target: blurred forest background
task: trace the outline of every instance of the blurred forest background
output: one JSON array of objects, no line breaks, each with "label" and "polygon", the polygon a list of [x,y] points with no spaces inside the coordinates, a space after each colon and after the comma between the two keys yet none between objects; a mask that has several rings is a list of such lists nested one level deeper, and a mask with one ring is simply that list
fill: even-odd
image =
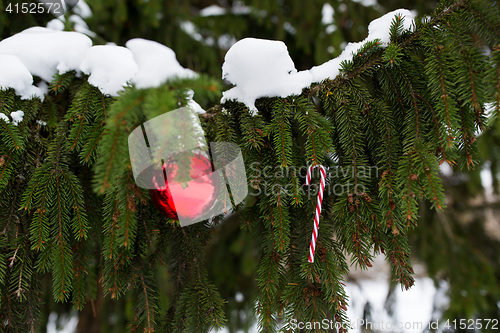
[{"label": "blurred forest background", "polygon": [[[65,15],[65,30],[87,33],[94,40],[94,45],[112,43],[123,46],[128,39],[139,37],[157,41],[173,49],[181,65],[220,79],[225,53],[236,41],[246,37],[266,38],[285,42],[298,70],[308,69],[339,55],[348,42],[363,40],[367,35],[369,22],[387,12],[400,8],[414,10],[420,15],[430,14],[436,6],[436,2],[427,0],[385,0],[379,3],[375,0],[246,0],[242,1],[222,0],[83,0],[70,12]],[[422,264],[437,286],[445,285],[449,299],[444,317],[455,319],[466,318],[500,318],[500,208],[498,175],[500,164],[500,125],[495,115],[490,115],[490,128],[477,136],[480,149],[479,163],[474,170],[465,170],[457,166],[442,165],[448,209],[438,213],[430,209],[429,204],[422,202],[418,227],[410,233],[413,260]],[[222,227],[213,230],[213,243],[207,256],[207,264],[212,280],[227,301],[226,311],[229,332],[246,331],[253,325],[253,294],[256,268],[258,260],[253,240],[255,235],[241,231],[238,215],[229,217]],[[118,301],[113,301],[102,296],[87,306],[80,315],[78,332],[102,332],[121,331],[125,323],[122,314],[128,312],[133,299],[125,297]],[[9,14],[2,10],[0,14],[0,39],[6,38],[31,26],[45,26],[55,18],[51,15]],[[68,313],[72,310],[70,304],[55,304],[49,291],[45,300],[45,321],[51,312]],[[400,286],[392,284],[387,297],[389,306],[392,291]],[[160,288],[169,289],[166,273],[165,282]],[[205,109],[213,106],[199,100]],[[5,8],[6,0],[0,0],[0,8]]]}]

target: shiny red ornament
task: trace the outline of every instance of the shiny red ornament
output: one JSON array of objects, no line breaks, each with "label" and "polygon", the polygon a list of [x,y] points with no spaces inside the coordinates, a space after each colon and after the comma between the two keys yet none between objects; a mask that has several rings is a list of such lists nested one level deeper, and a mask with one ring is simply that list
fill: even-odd
[{"label": "shiny red ornament", "polygon": [[190,171],[189,175],[191,179],[187,185],[177,181],[178,165],[176,162],[177,154],[171,157],[167,162],[163,164],[163,172],[159,171],[152,173],[152,181],[156,189],[149,189],[151,199],[158,210],[172,219],[179,220],[178,212],[183,212],[182,219],[194,219],[200,216],[212,207],[216,199],[216,195],[219,185],[218,178],[209,176],[213,171],[212,164],[208,158],[199,154],[194,154],[190,159]]}]

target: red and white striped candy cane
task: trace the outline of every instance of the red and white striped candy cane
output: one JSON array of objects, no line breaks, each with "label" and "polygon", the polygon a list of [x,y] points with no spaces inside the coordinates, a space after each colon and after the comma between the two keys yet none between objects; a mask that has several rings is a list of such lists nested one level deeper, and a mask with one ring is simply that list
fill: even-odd
[{"label": "red and white striped candy cane", "polygon": [[325,168],[321,165],[312,165],[308,167],[306,179],[306,185],[310,185],[311,176],[312,170],[316,167],[320,168],[320,186],[319,190],[318,195],[316,210],[315,214],[313,231],[310,245],[309,254],[309,258],[308,262],[313,264],[314,259],[316,244],[317,237],[319,229],[319,222],[321,211],[326,174]]}]

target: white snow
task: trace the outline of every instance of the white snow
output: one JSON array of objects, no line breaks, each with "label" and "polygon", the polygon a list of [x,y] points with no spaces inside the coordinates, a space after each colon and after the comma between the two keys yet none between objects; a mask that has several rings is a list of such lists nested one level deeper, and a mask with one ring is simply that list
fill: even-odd
[{"label": "white snow", "polygon": [[333,14],[334,16],[334,10],[332,6],[328,3],[325,3],[322,8],[322,24],[327,25],[334,23],[334,19]]},{"label": "white snow", "polygon": [[[394,291],[395,302],[393,316],[389,315],[386,306],[386,300],[389,289],[389,282],[384,279],[374,279],[376,280],[365,279],[361,280],[357,283],[347,282],[345,288],[348,298],[349,303],[347,313],[348,319],[352,326],[348,331],[354,333],[360,333],[371,329],[375,332],[384,333],[398,332],[399,333],[418,333],[425,332],[429,322],[433,317],[433,306],[438,298],[442,307],[445,308],[449,305],[446,295],[446,290],[440,293],[435,287],[432,280],[429,277],[415,278],[415,284],[409,291],[402,291],[398,286]],[[363,323],[365,306],[368,302],[370,305],[370,313],[371,317],[367,318],[368,323]],[[209,333],[225,333],[230,332],[225,328],[218,330],[212,329]],[[257,322],[250,328],[249,332],[254,333],[258,332]]]},{"label": "white snow", "polygon": [[[433,280],[430,278],[427,277],[423,278],[415,278],[415,285],[410,290],[402,292],[399,287],[396,292],[396,299],[397,305],[395,313],[395,318],[397,318],[398,322],[404,323],[405,332],[416,332],[420,333],[424,330],[419,328],[422,327],[425,329],[432,317],[434,297],[436,290]],[[418,322],[421,326],[413,324]]]},{"label": "white snow", "polygon": [[210,47],[214,46],[216,42],[212,36],[209,36],[205,38],[204,37],[200,32],[200,30],[193,22],[189,21],[181,21],[179,25],[181,29],[182,30],[192,38],[197,41],[204,45],[206,45]]},{"label": "white snow", "polygon": [[[143,39],[133,39],[127,42],[127,48],[114,45],[92,46],[91,40],[82,33],[57,31],[64,28],[64,24],[59,18],[49,22],[50,29],[38,27],[28,29],[0,42],[0,89],[14,88],[17,94],[26,99],[34,95],[42,98],[48,91],[46,82],[50,81],[55,73],[61,73],[71,70],[82,71],[90,76],[88,82],[99,88],[102,93],[114,96],[130,81],[134,82],[138,88],[146,88],[155,87],[174,77],[187,78],[198,77],[193,70],[183,68],[176,59],[175,52],[169,48],[156,42]],[[92,35],[85,22],[80,16],[72,15],[68,19],[75,24],[75,29],[87,34]],[[228,46],[235,41],[234,37],[228,35],[221,39],[220,43]],[[38,87],[32,85],[33,79],[32,74],[43,78]]]},{"label": "white snow", "polygon": [[139,68],[134,59],[132,52],[128,49],[124,47],[108,45],[94,46],[87,50],[85,58],[79,68],[85,73],[90,75],[88,82],[93,85],[99,88],[103,94],[108,94],[112,96],[117,96],[119,91],[139,72]]},{"label": "white snow", "polygon": [[51,312],[49,316],[46,328],[47,333],[74,333],[76,330],[79,318],[77,313],[73,312],[69,314],[64,313],[59,315],[55,312]]},{"label": "white snow", "polygon": [[10,113],[12,114],[10,114],[12,118],[12,123],[17,126],[20,122],[22,122],[24,116],[24,112],[22,110],[19,110],[15,111]]},{"label": "white snow", "polygon": [[445,177],[449,177],[453,175],[453,170],[450,165],[446,162],[445,162],[439,166],[440,170],[440,171]]},{"label": "white snow", "polygon": [[[283,42],[250,38],[246,38],[235,43],[226,54],[224,63],[222,67],[223,77],[236,86],[224,92],[221,102],[232,99],[238,100],[255,112],[255,100],[260,97],[284,97],[295,94],[300,94],[303,88],[310,86],[314,82],[320,82],[327,78],[333,78],[339,74],[340,65],[344,61],[352,60],[353,55],[365,42],[379,40],[383,47],[390,41],[389,30],[393,18],[398,15],[404,18],[403,23],[404,29],[411,29],[415,13],[405,9],[399,9],[386,14],[370,23],[368,28],[369,32],[368,37],[360,42],[347,44],[340,56],[312,69],[299,72],[295,69],[295,65],[289,55],[286,46]],[[333,8],[326,3],[323,7],[323,23],[328,24],[333,22]],[[329,31],[332,32],[336,29],[334,25]]]},{"label": "white snow", "polygon": [[63,31],[65,27],[65,26],[64,22],[60,19],[59,18],[55,18],[47,23],[46,28],[57,31]]},{"label": "white snow", "polygon": [[73,27],[75,31],[82,33],[91,37],[95,37],[96,35],[95,33],[90,30],[86,22],[80,16],[76,15],[72,15],[69,17],[69,21],[73,22],[74,26]]},{"label": "white snow", "polygon": [[[246,6],[244,2],[240,1],[233,1],[232,13],[236,15],[244,15],[249,14],[253,11],[250,7]],[[263,15],[267,15],[267,12],[264,10],[256,10],[256,14],[261,16]]]},{"label": "white snow", "polygon": [[211,5],[200,10],[198,15],[202,17],[219,16],[224,15],[229,12],[234,15],[245,15],[250,13],[251,11],[250,7],[246,6],[243,2],[237,1],[233,3],[233,7],[229,9],[224,8],[217,5]]},{"label": "white snow", "polygon": [[219,47],[219,48],[227,50],[233,46],[237,41],[237,40],[234,36],[227,34],[223,34],[219,36],[217,43]]},{"label": "white snow", "polygon": [[[449,283],[444,280],[439,280],[437,288],[433,298],[433,309],[431,321],[433,323],[437,322],[441,319],[443,314],[449,306],[450,302],[449,291]],[[436,332],[441,333],[444,331],[444,323],[445,322],[441,321]]]},{"label": "white snow", "polygon": [[293,26],[290,22],[284,22],[283,25],[283,27],[285,30],[286,31],[292,35],[295,35],[296,33],[296,28],[294,27]]},{"label": "white snow", "polygon": [[337,30],[337,26],[335,24],[331,24],[326,27],[325,32],[328,34],[330,34]]},{"label": "white snow", "polygon": [[311,74],[307,71],[297,72],[293,62],[288,53],[286,45],[280,41],[274,41],[251,38],[246,38],[239,41],[230,48],[226,54],[222,70],[223,77],[236,86],[229,90],[223,93],[222,101],[232,99],[236,99],[245,104],[252,110],[256,111],[254,103],[257,98],[267,96],[276,96],[285,97],[294,94],[301,94],[302,88],[311,84]]},{"label": "white snow", "polygon": [[[69,17],[79,32],[57,31],[64,28],[63,17],[49,22],[46,28],[36,27],[28,29],[9,38],[0,41],[0,55],[3,61],[0,62],[0,88],[14,88],[22,98],[29,98],[34,95],[42,98],[47,89],[45,83],[37,87],[32,85],[33,80],[32,75],[38,76],[48,83],[54,74],[74,70],[80,75],[79,69],[90,76],[89,82],[100,89],[103,93],[116,96],[119,90],[129,82],[135,83],[138,88],[155,87],[174,77],[196,77],[196,73],[181,66],[176,59],[174,51],[159,43],[142,39],[133,39],[127,42],[127,48],[110,45],[92,47],[92,41],[82,33],[92,35],[82,17],[87,17],[92,14],[85,10],[86,3],[79,7],[81,16],[73,15]],[[233,88],[223,93],[222,101],[234,99],[244,103],[255,113],[255,102],[256,98],[277,96],[282,97],[301,93],[302,89],[327,78],[332,78],[338,75],[341,62],[352,59],[352,54],[366,42],[379,40],[384,47],[389,41],[389,28],[395,15],[404,17],[404,29],[411,29],[415,13],[404,9],[400,9],[386,14],[370,23],[368,37],[362,42],[348,44],[340,56],[312,69],[298,72],[283,42],[248,38],[236,42],[234,35],[221,35],[216,42],[212,37],[204,39],[194,24],[188,21],[181,22],[180,26],[190,36],[206,45],[218,44],[222,48],[232,47],[228,50],[222,69],[223,78],[234,84]],[[331,5],[325,4],[322,10],[322,21],[328,33],[334,32],[336,28],[333,18],[334,11]],[[214,5],[206,8],[199,14],[210,16],[220,14],[227,9]],[[240,2],[234,2],[230,12],[247,13],[249,8]],[[294,30],[291,25],[287,29],[291,34]],[[366,3],[373,0],[362,0]]]},{"label": "white snow", "polygon": [[187,34],[197,41],[202,42],[204,40],[202,35],[197,31],[197,27],[196,26],[193,22],[189,21],[184,21],[180,23],[180,28]]},{"label": "white snow", "polygon": [[480,170],[481,183],[484,189],[486,199],[489,201],[494,199],[493,196],[493,179],[491,171],[491,163],[492,162],[488,161],[483,164],[481,172]]},{"label": "white snow", "polygon": [[33,78],[29,71],[23,63],[17,57],[12,55],[0,54],[0,89],[6,89],[11,88],[15,89],[17,95],[20,95],[22,99],[30,99],[33,95],[42,99],[44,98],[43,91],[37,87],[33,86]]},{"label": "white snow", "polygon": [[[20,110],[13,112],[11,112],[12,122],[12,124],[16,126],[22,121],[24,116],[24,112]],[[3,119],[6,123],[10,123],[9,117],[4,114],[5,113],[0,113],[0,119]]]},{"label": "white snow", "polygon": [[235,295],[235,298],[236,302],[242,302],[244,300],[244,296],[241,292],[237,292]]},{"label": "white snow", "polygon": [[[36,84],[36,86],[41,90],[39,91],[43,94],[42,97],[50,92],[49,91],[49,87],[47,83],[45,81],[41,80],[41,81]],[[42,99],[43,101],[43,98]]]},{"label": "white snow", "polygon": [[217,5],[212,5],[210,6],[209,6],[200,10],[199,15],[203,17],[212,16],[216,16],[225,15],[227,10]]},{"label": "white snow", "polygon": [[138,38],[129,40],[126,45],[133,55],[133,59],[138,63],[138,71],[133,78],[133,82],[135,83],[137,88],[146,88],[155,87],[174,77],[185,78],[193,78],[198,75],[192,70],[183,68],[178,62],[174,51],[166,46],[156,42]]},{"label": "white snow", "polygon": [[398,9],[388,13],[379,18],[374,20],[370,23],[368,27],[369,35],[363,42],[372,41],[376,39],[379,39],[385,44],[389,43],[390,40],[389,35],[389,31],[391,24],[393,20],[396,15],[404,18],[403,23],[403,28],[406,30],[410,30],[414,21],[416,14],[414,11],[410,11],[405,9]]},{"label": "white snow", "polygon": [[93,14],[90,8],[87,3],[83,0],[79,0],[76,6],[76,7],[73,8],[73,12],[77,14],[84,19],[92,17]]},{"label": "white snow", "polygon": [[366,7],[373,6],[379,5],[378,4],[376,0],[353,0],[353,2],[361,3],[362,5]]},{"label": "white snow", "polygon": [[[386,306],[386,299],[389,289],[388,281],[378,280],[361,280],[357,283],[347,282],[346,291],[349,297],[349,303],[347,314],[350,320],[354,324],[350,332],[356,333],[363,332],[362,325],[362,320],[366,303],[369,302],[371,318],[368,321],[372,324],[367,327],[372,328],[376,331],[399,332],[423,332],[432,317],[433,305],[433,299],[436,292],[432,279],[426,277],[415,279],[415,285],[407,291],[403,291],[398,286],[394,291],[395,302],[394,307],[394,314],[391,316],[388,312]],[[389,324],[393,328],[389,330]]]},{"label": "white snow", "polygon": [[193,99],[194,93],[194,91],[193,90],[189,90],[188,93],[188,100],[187,107],[192,109],[194,111],[199,114],[203,114],[207,112]]},{"label": "white snow", "polygon": [[87,50],[92,46],[92,41],[86,36],[80,33],[75,32],[55,31],[50,29],[39,27],[34,27],[25,30],[13,36],[0,41],[0,54],[8,54],[17,56],[32,75],[36,75],[48,82],[50,81],[55,73],[63,73],[72,70],[78,70]]},{"label": "white snow", "polygon": [[342,61],[347,61],[352,60],[352,54],[358,50],[364,43],[378,39],[381,41],[382,45],[386,45],[390,41],[389,36],[389,29],[392,21],[395,15],[399,15],[405,17],[403,25],[405,29],[410,29],[414,20],[415,14],[405,9],[399,9],[388,13],[379,18],[372,21],[369,25],[368,29],[369,33],[367,38],[360,42],[348,43],[341,55],[319,66],[313,67],[310,71],[312,75],[312,82],[319,82],[327,78],[333,78],[339,74],[340,65]]},{"label": "white snow", "polygon": [[21,99],[25,100],[30,99],[34,97],[38,97],[43,103],[43,101],[45,97],[42,90],[35,86],[31,85],[26,87],[22,94],[20,94]]},{"label": "white snow", "polygon": [[488,103],[485,103],[484,106],[484,111],[489,121],[494,117],[496,116],[496,102],[492,102]]}]

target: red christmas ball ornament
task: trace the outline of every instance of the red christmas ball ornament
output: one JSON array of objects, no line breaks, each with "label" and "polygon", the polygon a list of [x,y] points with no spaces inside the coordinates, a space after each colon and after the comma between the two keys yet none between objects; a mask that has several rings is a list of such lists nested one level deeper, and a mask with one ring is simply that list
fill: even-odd
[{"label": "red christmas ball ornament", "polygon": [[163,170],[158,170],[151,175],[153,184],[155,188],[149,190],[151,199],[158,210],[172,219],[179,220],[179,217],[186,220],[191,219],[195,219],[205,213],[212,207],[217,197],[217,193],[219,185],[218,178],[213,176],[213,169],[211,161],[203,155],[195,153],[188,157],[188,161],[190,166],[188,181],[179,179],[179,165],[178,161],[183,153],[179,153],[170,157],[168,161],[163,164]]}]

